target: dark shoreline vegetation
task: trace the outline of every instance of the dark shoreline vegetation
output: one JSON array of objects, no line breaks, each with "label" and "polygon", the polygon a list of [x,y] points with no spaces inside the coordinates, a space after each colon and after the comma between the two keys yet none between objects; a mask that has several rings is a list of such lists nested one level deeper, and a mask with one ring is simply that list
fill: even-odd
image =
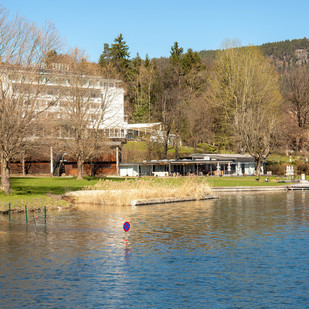
[{"label": "dark shoreline vegetation", "polygon": [[[108,180],[112,182],[123,182],[128,179],[133,182],[137,181],[146,180],[153,182],[155,187],[156,183],[167,182],[171,187],[181,185],[192,177],[182,177],[156,178],[152,177],[130,178],[113,177],[97,178],[86,177],[82,180],[77,180],[73,177],[58,178],[56,177],[12,177],[11,180],[12,192],[8,196],[1,192],[0,197],[0,212],[7,211],[10,202],[12,211],[23,211],[25,205],[28,205],[28,210],[42,208],[46,205],[48,209],[62,207],[70,207],[71,205],[61,199],[61,196],[68,192],[82,190],[93,186],[100,181]],[[277,181],[277,176],[268,177],[268,182],[264,181],[267,176],[262,176],[257,182],[256,177],[252,176],[232,177],[198,177],[201,181],[205,180],[210,187],[259,186],[281,186],[286,184]],[[284,177],[281,177],[280,180],[288,180]]]}]

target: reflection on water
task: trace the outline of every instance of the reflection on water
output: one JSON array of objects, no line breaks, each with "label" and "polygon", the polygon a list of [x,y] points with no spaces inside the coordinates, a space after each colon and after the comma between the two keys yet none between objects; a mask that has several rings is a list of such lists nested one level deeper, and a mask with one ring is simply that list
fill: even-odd
[{"label": "reflection on water", "polygon": [[[309,288],[308,279],[309,272],[308,257],[309,223],[309,192],[278,193],[226,194],[218,200],[140,207],[112,207],[80,206],[73,210],[48,213],[46,230],[43,222],[39,222],[35,229],[33,224],[26,227],[23,214],[13,214],[10,225],[6,216],[0,216],[0,265],[0,308],[51,308],[66,307],[91,308],[96,307],[117,308],[121,307],[190,308],[249,308],[307,308],[309,304],[308,292]],[[121,225],[128,220],[132,226],[126,236]]]}]

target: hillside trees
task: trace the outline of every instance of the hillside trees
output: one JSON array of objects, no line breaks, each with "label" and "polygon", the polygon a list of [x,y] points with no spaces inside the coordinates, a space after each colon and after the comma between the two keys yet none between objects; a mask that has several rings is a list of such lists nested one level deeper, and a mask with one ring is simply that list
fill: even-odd
[{"label": "hillside trees", "polygon": [[191,50],[193,49],[188,49],[187,53],[184,54],[183,64],[185,73],[185,84],[187,91],[187,95],[184,106],[184,120],[185,124],[183,128],[182,136],[189,145],[193,146],[195,151],[198,143],[212,140],[212,133],[213,119],[209,105],[205,99],[205,94],[208,89],[207,71],[206,67],[202,62],[198,53]]},{"label": "hillside trees", "polygon": [[[308,37],[301,39],[287,40],[278,42],[266,43],[258,46],[262,51],[264,56],[270,59],[278,71],[283,73],[287,68],[291,68],[302,63],[308,63],[309,41]],[[203,61],[205,61],[210,64],[212,64],[220,51],[219,49],[217,50],[203,50],[199,52],[200,55]]]},{"label": "hillside trees", "polygon": [[173,117],[174,109],[173,100],[174,94],[170,88],[169,90],[169,80],[166,75],[167,73],[168,61],[164,59],[158,66],[155,78],[156,82],[154,86],[155,89],[154,94],[154,107],[153,114],[154,118],[161,122],[162,135],[157,137],[158,142],[163,145],[163,152],[162,157],[167,158],[168,147],[169,143],[170,135],[172,133],[173,125]]},{"label": "hillside trees", "polygon": [[169,59],[161,62],[158,66],[158,78],[156,78],[157,83],[155,87],[156,91],[155,110],[155,115],[162,124],[164,135],[163,139],[164,151],[163,156],[167,157],[168,143],[173,132],[175,150],[175,155],[178,159],[178,147],[180,136],[186,137],[188,141],[196,146],[196,142],[201,140],[202,131],[201,126],[205,125],[207,117],[203,118],[203,114],[200,110],[203,105],[202,95],[205,88],[206,79],[205,68],[202,63],[198,54],[190,49],[185,53],[176,41],[171,48]]},{"label": "hillside trees", "polygon": [[263,56],[258,48],[253,46],[241,48],[233,43],[228,43],[218,56],[213,77],[211,81],[211,100],[214,104],[214,111],[218,115],[217,120],[218,125],[229,138],[230,143],[236,146],[236,151],[247,151],[254,157],[256,165],[256,174],[260,173],[261,163],[266,159],[270,152],[274,141],[276,130],[279,120],[279,110],[281,102],[281,96],[279,90],[278,77],[272,65]]},{"label": "hillside trees", "polygon": [[184,56],[182,47],[179,47],[178,42],[174,42],[174,44],[171,48],[169,61],[169,65],[166,72],[167,76],[166,79],[169,80],[165,83],[170,96],[170,103],[173,107],[173,112],[170,116],[173,124],[173,132],[175,135],[175,139],[174,143],[175,149],[175,156],[178,160],[178,146],[183,124],[183,115],[182,111],[184,104],[185,99],[187,96],[187,89],[184,82],[185,82],[184,77],[186,73],[185,68]]},{"label": "hillside trees", "polygon": [[136,58],[132,59],[130,69],[128,70],[127,77],[128,90],[127,97],[130,102],[131,108],[132,117],[131,118],[133,122],[150,122],[152,117],[153,101],[153,89],[155,81],[156,70],[155,61],[149,59],[147,54],[145,60],[141,59],[137,54]]},{"label": "hillside trees", "polygon": [[283,74],[282,81],[282,92],[285,99],[285,103],[286,110],[292,122],[291,126],[289,128],[291,139],[291,147],[296,151],[304,150],[305,145],[308,143],[309,113],[309,64],[297,67],[287,71]]},{"label": "hillside trees", "polygon": [[278,42],[266,43],[259,46],[265,56],[271,58],[277,68],[284,72],[285,66],[290,67],[289,66],[293,67],[298,60],[294,51],[298,50],[309,51],[309,41],[306,37],[302,39],[287,40]]},{"label": "hillside trees", "polygon": [[39,95],[43,91],[49,77],[47,72],[42,69],[48,51],[59,48],[61,42],[54,27],[50,23],[44,30],[20,17],[10,18],[5,9],[1,8],[0,13],[0,56],[1,60],[0,69],[0,145],[1,167],[1,189],[6,193],[10,193],[10,174],[9,163],[14,159],[20,158],[36,141],[36,135],[42,114],[49,106],[41,103],[38,99]]},{"label": "hillside trees", "polygon": [[204,139],[206,130],[202,129],[210,126],[210,122],[206,123],[207,120],[211,120],[204,113],[207,109],[206,103],[203,97],[207,87],[206,68],[204,64],[201,61],[199,54],[191,49],[188,49],[186,53],[184,53],[182,48],[179,47],[177,42],[175,42],[171,49],[170,63],[168,71],[170,75],[171,85],[170,85],[176,93],[174,97],[174,113],[172,117],[174,118],[174,132],[176,136],[176,143],[175,147],[176,153],[176,158],[178,158],[178,141],[182,135],[195,149],[197,144]]},{"label": "hillside trees", "polygon": [[147,54],[145,60],[141,59],[138,53],[135,58],[130,59],[129,47],[121,33],[114,39],[114,43],[110,45],[107,43],[104,44],[104,49],[101,54],[99,60],[100,65],[108,75],[123,80],[126,90],[125,100],[126,106],[126,113],[129,114],[132,122],[150,122],[152,119],[152,112],[154,99],[153,88],[154,86],[156,73],[155,60],[151,58],[150,60]]},{"label": "hillside trees", "polygon": [[[268,155],[276,140],[277,126],[280,120],[279,109],[281,98],[278,86],[278,77],[269,61],[265,59],[258,47],[242,47],[238,45],[228,45],[221,51],[216,51],[216,59],[203,63],[200,54],[189,49],[185,52],[176,41],[171,48],[170,58],[150,59],[146,57],[145,61],[138,56],[130,60],[127,55],[128,50],[127,45],[123,50],[127,60],[122,76],[127,86],[127,92],[126,97],[129,103],[132,122],[161,122],[162,134],[160,138],[164,148],[163,157],[167,157],[168,144],[174,139],[175,154],[178,158],[178,140],[182,139],[186,143],[194,147],[200,142],[217,143],[218,147],[227,147],[234,151],[249,152],[256,158],[257,173],[262,162]],[[110,48],[106,45],[102,54],[103,63],[112,62]]]}]

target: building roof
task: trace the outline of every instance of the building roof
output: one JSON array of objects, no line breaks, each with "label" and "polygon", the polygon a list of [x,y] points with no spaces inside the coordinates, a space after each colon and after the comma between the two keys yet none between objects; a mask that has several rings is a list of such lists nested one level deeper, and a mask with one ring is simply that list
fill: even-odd
[{"label": "building roof", "polygon": [[215,164],[219,163],[224,164],[239,162],[253,162],[254,158],[249,155],[233,154],[192,154],[187,157],[179,159],[178,160],[174,159],[166,160],[168,159],[160,160],[155,160],[138,162],[122,163],[120,165],[157,165],[174,164],[172,165],[178,164],[182,165],[183,164]]}]

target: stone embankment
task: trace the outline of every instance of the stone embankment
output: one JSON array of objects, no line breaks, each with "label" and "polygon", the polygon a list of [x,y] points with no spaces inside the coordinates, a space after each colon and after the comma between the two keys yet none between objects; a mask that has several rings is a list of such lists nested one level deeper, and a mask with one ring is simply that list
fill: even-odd
[{"label": "stone embankment", "polygon": [[[186,202],[197,201],[197,199],[193,197],[191,198],[174,198],[156,199],[148,199],[132,200],[131,202],[131,206],[141,206],[158,204],[173,203],[182,202]],[[218,199],[218,197],[216,196],[206,196],[206,197],[198,199],[199,200],[203,200]]]}]

